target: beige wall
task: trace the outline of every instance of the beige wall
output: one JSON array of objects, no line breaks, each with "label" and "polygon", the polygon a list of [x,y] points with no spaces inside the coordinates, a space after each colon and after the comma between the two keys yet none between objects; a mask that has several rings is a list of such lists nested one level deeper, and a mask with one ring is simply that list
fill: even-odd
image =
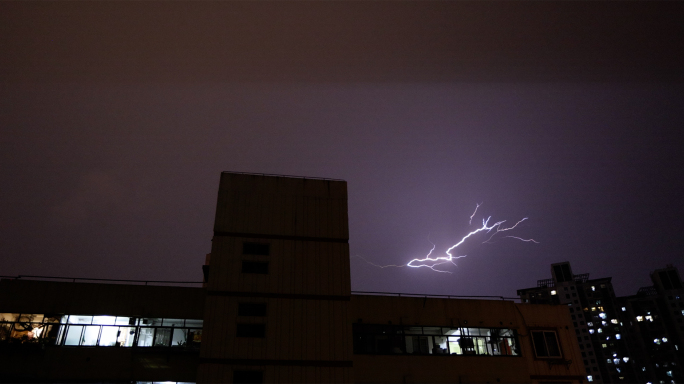
[{"label": "beige wall", "polygon": [[[263,371],[266,382],[352,382],[351,361],[351,328],[347,321],[350,289],[346,181],[224,173],[221,177],[211,255],[209,259],[209,277],[200,368],[198,382],[232,382],[234,370],[253,369]],[[267,304],[267,317],[240,317],[237,313],[239,302],[261,302]],[[237,323],[263,323],[266,327],[265,338],[236,337]],[[242,261],[265,261],[269,263],[269,274],[241,273]],[[244,242],[269,243],[271,253],[267,256],[242,254]]]},{"label": "beige wall", "polygon": [[[349,253],[348,243],[271,239],[257,239],[241,237],[230,237],[220,236],[213,239],[208,288],[212,291],[251,292],[264,292],[288,294],[344,295],[349,296],[350,292]],[[241,255],[243,242],[261,242],[270,244],[270,256]],[[243,260],[269,262],[269,273],[264,275],[258,274],[241,274],[241,264]]]},{"label": "beige wall", "polygon": [[[209,296],[207,300],[207,311],[201,356],[208,358],[242,359],[295,360],[320,361],[351,361],[351,326],[347,320],[348,301],[231,297]],[[237,312],[238,302],[261,302],[267,304],[267,317],[238,317]],[[247,324],[266,324],[266,338],[244,338],[235,336],[235,326],[237,322]],[[210,325],[208,319],[214,319]]]},{"label": "beige wall", "polygon": [[205,290],[198,288],[112,284],[99,284],[2,279],[0,283],[0,312],[17,313],[36,313],[98,315],[113,315],[135,317],[157,317],[202,319],[204,312]]},{"label": "beige wall", "polygon": [[222,173],[220,183],[214,228],[216,232],[250,233],[250,234],[330,238],[348,240],[347,198],[346,181],[311,179],[226,173]]}]

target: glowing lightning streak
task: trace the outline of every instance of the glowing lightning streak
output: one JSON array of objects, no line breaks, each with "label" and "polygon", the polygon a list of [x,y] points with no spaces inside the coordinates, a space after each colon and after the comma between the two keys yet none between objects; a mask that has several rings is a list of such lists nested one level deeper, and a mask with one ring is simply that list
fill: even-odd
[{"label": "glowing lightning streak", "polygon": [[478,209],[483,203],[476,203],[476,207],[475,210],[471,216],[470,215],[469,225],[472,225],[472,220],[476,213]]},{"label": "glowing lightning streak", "polygon": [[[523,218],[511,227],[500,229],[505,220],[499,221],[489,226],[490,215],[487,219],[483,219],[483,223],[481,227],[467,234],[457,243],[446,250],[447,257],[430,257],[436,246],[431,242],[433,246],[427,255],[423,259],[419,258],[413,259],[406,264],[402,265],[387,265],[383,266],[373,263],[358,255],[354,257],[360,258],[369,264],[380,268],[395,267],[408,267],[417,268],[426,267],[436,272],[445,273],[451,273],[451,272],[434,268],[437,266],[449,263],[456,265],[454,260],[466,257],[466,255],[454,256],[451,252],[466,241],[470,237],[482,231],[490,232],[496,228],[496,230],[484,243],[489,242],[497,233],[512,230],[528,218]],[[514,236],[504,236],[516,239],[526,242],[540,243],[532,239],[525,239]],[[476,204],[476,208],[470,218],[472,224],[472,219],[476,213],[478,208],[483,203]]]},{"label": "glowing lightning streak", "polygon": [[512,238],[520,240],[524,242],[532,242],[538,244],[539,244],[539,242],[533,239],[524,239],[519,237],[513,236],[506,236],[504,237]]},{"label": "glowing lightning streak", "polygon": [[[527,220],[527,216],[519,221],[514,225],[512,227],[501,229],[499,225],[499,228],[498,226],[496,232],[485,241],[482,243],[488,243],[497,233],[506,231],[511,230],[518,226],[521,223],[526,220]],[[503,223],[502,221],[501,224]]]},{"label": "glowing lightning streak", "polygon": [[379,268],[396,267],[403,267],[407,265],[386,265],[384,266],[376,264],[370,261],[359,255],[355,255],[351,257],[356,257],[361,259],[367,263],[374,266]]}]

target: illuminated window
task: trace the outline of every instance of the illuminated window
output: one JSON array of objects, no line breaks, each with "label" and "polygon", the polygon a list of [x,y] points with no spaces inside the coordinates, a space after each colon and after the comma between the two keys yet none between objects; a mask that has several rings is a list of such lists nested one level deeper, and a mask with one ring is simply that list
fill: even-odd
[{"label": "illuminated window", "polygon": [[[173,347],[187,347],[200,348],[203,320],[155,318],[143,318],[116,316],[66,315],[62,316],[26,315],[17,316],[17,323],[12,325],[12,333],[7,340],[0,340],[14,342],[15,337],[19,343],[38,341],[43,344],[61,346],[116,347],[146,347],[150,346]],[[7,314],[2,314],[3,319],[7,320]]]},{"label": "illuminated window", "polygon": [[591,307],[591,311],[596,311],[596,307]]},{"label": "illuminated window", "polygon": [[602,348],[607,348],[607,344],[602,344]]},{"label": "illuminated window", "polygon": [[645,317],[645,319],[651,321],[651,322],[653,321],[653,317],[649,315]]},{"label": "illuminated window", "polygon": [[622,310],[623,312],[626,311],[626,307],[622,307]]},{"label": "illuminated window", "polygon": [[594,334],[595,330],[594,332],[594,329],[589,329],[589,333],[592,334]]},{"label": "illuminated window", "polygon": [[655,340],[654,338],[654,343],[656,344],[660,344],[660,339],[656,338]]},{"label": "illuminated window", "polygon": [[615,335],[616,339],[621,339],[621,335],[619,334],[617,334]]},{"label": "illuminated window", "polygon": [[616,324],[618,324],[618,320],[616,319],[611,319],[611,323]]},{"label": "illuminated window", "polygon": [[588,375],[587,378],[588,381],[591,382],[593,381],[593,377],[592,375]]},{"label": "illuminated window", "polygon": [[626,364],[628,362],[630,358],[628,357],[623,357],[623,360]]},{"label": "illuminated window", "polygon": [[602,319],[606,319],[607,317],[608,316],[604,313],[602,311],[599,315],[600,318]]},{"label": "illuminated window", "polygon": [[637,316],[636,319],[638,322],[642,322],[643,320],[643,316]]},{"label": "illuminated window", "polygon": [[602,331],[603,333],[602,328],[598,328],[597,332],[600,333],[602,333]]},{"label": "illuminated window", "polygon": [[541,358],[562,358],[559,346],[556,331],[531,331],[534,348],[536,357]]},{"label": "illuminated window", "polygon": [[374,324],[356,323],[352,325],[353,341],[353,354],[374,354],[378,355],[411,354],[417,354],[430,356],[457,355],[509,356],[516,356],[520,355],[516,333],[513,329],[449,327],[415,326],[406,326],[387,324]]},{"label": "illuminated window", "polygon": [[591,286],[591,290],[594,291],[595,291],[595,286]]},{"label": "illuminated window", "polygon": [[556,295],[557,293],[557,291],[556,290],[552,290],[551,293],[551,295]]},{"label": "illuminated window", "polygon": [[663,337],[662,340],[662,342],[666,342],[669,340],[665,337]]}]

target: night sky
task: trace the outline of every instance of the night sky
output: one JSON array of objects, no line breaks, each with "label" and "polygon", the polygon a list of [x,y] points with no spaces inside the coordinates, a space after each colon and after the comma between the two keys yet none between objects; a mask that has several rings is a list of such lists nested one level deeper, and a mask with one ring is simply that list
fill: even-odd
[{"label": "night sky", "polygon": [[[204,258],[210,247],[220,171],[234,171],[338,178],[348,181],[350,252],[378,264],[402,264],[428,253],[434,242],[441,253],[474,228],[484,214],[511,224],[528,217],[511,235],[536,239],[540,245],[500,237],[485,245],[486,236],[472,237],[457,254],[467,254],[449,274],[422,269],[378,269],[353,256],[351,260],[352,290],[464,295],[515,295],[515,289],[535,286],[538,279],[550,278],[550,263],[571,261],[574,273],[590,273],[593,278],[611,276],[618,295],[627,295],[650,283],[649,272],[671,263],[684,272],[683,140],[684,106],[684,2],[204,2],[0,2],[0,274],[199,281]],[[467,223],[477,203],[483,203],[471,226]]]}]

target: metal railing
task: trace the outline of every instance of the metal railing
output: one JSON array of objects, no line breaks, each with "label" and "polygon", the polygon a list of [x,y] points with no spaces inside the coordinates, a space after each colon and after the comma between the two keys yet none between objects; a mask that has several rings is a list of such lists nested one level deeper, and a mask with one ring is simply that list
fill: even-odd
[{"label": "metal railing", "polygon": [[407,293],[385,292],[354,291],[350,291],[352,295],[361,295],[384,296],[404,297],[423,298],[435,298],[458,299],[477,299],[500,300],[520,300],[519,297],[490,296],[488,295],[443,295],[427,294]]},{"label": "metal railing", "polygon": [[[537,281],[537,287],[541,288],[544,287],[555,287],[555,281],[552,279],[543,279]],[[589,273],[583,273],[585,274],[581,274],[573,275],[573,281],[581,283],[586,283],[589,277]]]},{"label": "metal railing", "polygon": [[195,284],[202,285],[204,282],[190,281],[168,281],[146,280],[120,279],[89,278],[70,277],[50,276],[26,275],[8,276],[4,275],[0,275],[0,279],[25,280],[45,280],[49,281],[58,280],[75,283],[94,282],[100,282],[124,284],[137,285],[182,285]]},{"label": "metal railing", "polygon": [[319,177],[301,176],[291,175],[271,174],[259,173],[241,172],[223,171],[222,173],[248,175],[260,176],[277,177],[295,178],[306,179],[318,180],[333,181],[346,181],[342,179],[326,178]]}]

